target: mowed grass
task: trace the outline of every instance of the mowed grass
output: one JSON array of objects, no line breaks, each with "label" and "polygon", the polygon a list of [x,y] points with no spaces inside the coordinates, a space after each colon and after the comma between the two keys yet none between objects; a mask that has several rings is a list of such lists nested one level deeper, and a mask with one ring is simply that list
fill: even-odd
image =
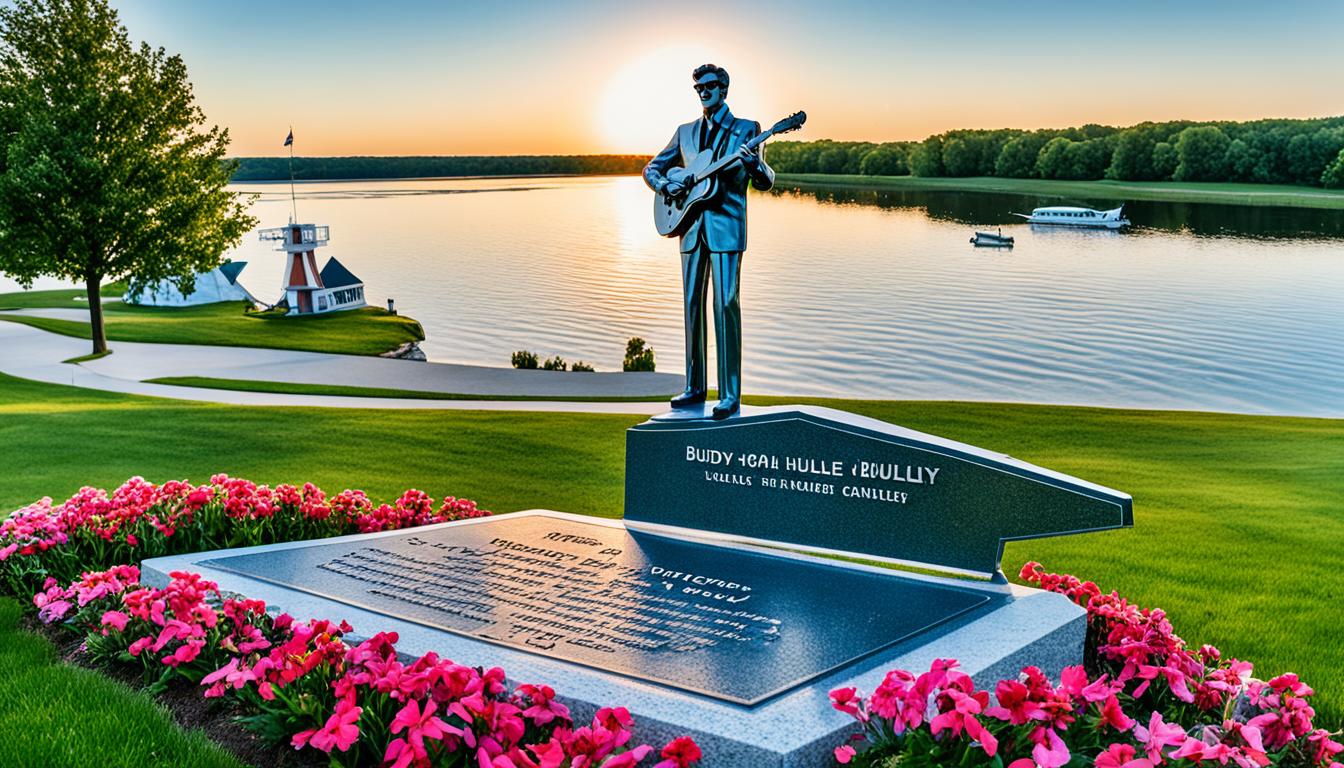
[{"label": "mowed grass", "polygon": [[[84,289],[62,289],[13,292],[0,294],[0,310],[47,307],[66,308],[88,308],[87,294]],[[127,289],[125,282],[115,282],[101,286],[100,295],[106,299],[119,299]]]},{"label": "mowed grass", "polygon": [[242,768],[240,764],[199,732],[186,732],[177,727],[166,711],[145,694],[137,692],[94,671],[61,664],[52,645],[46,639],[19,629],[20,602],[0,597],[0,718],[0,765],[12,768],[89,768],[177,768],[187,766],[206,768]]},{"label": "mowed grass", "polygon": [[1304,186],[1211,182],[1076,181],[987,177],[944,178],[940,177],[836,175],[827,174],[780,174],[776,182],[785,186],[842,188],[900,191],[953,191],[1007,193],[1066,198],[1088,198],[1289,207],[1344,209],[1344,190],[1329,190]]},{"label": "mowed grass", "polygon": [[[225,390],[307,395],[438,400],[528,401],[607,402],[651,402],[668,400],[670,395],[609,397],[599,396],[547,396],[450,393],[416,390],[255,380],[224,379],[209,377],[186,376],[146,379],[146,383]],[[584,376],[582,372],[573,375]]]},{"label": "mowed grass", "polygon": [[[180,308],[134,306],[113,302],[103,305],[107,339],[115,341],[255,347],[362,355],[376,355],[394,349],[406,342],[424,340],[421,325],[413,319],[372,307],[318,315],[288,317],[273,313],[244,313],[245,302],[222,303]],[[0,320],[22,323],[51,332],[81,338],[91,338],[88,323],[54,318],[0,314]],[[63,291],[43,291],[47,296],[24,300],[49,302],[33,306],[76,306],[87,308],[87,303],[64,302]],[[0,307],[13,307],[23,294],[2,294],[0,298]]]},{"label": "mowed grass", "polygon": [[[1254,661],[1262,675],[1296,671],[1320,692],[1317,703],[1324,725],[1338,726],[1344,713],[1344,547],[1344,420],[1001,404],[810,400],[995,450],[1134,494],[1136,526],[1129,530],[1011,543],[1003,567],[1012,578],[1025,560],[1039,560],[1052,570],[1072,572],[1149,606],[1164,607],[1187,642],[1216,644],[1229,654]],[[90,391],[0,377],[0,508],[11,509],[47,494],[60,500],[84,484],[112,486],[137,473],[157,482],[175,477],[202,481],[218,470],[268,483],[312,481],[332,492],[349,486],[386,500],[408,487],[470,497],[496,512],[541,507],[611,517],[621,514],[625,429],[641,420],[639,416],[503,412],[252,408],[183,402]],[[774,404],[784,399],[747,398],[750,403]]]}]

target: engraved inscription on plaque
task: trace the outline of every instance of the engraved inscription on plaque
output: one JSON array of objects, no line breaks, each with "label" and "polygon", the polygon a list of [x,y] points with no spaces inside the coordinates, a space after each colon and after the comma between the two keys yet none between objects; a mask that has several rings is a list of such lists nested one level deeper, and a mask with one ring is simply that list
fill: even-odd
[{"label": "engraved inscription on plaque", "polygon": [[[205,564],[463,635],[742,704],[753,704],[991,601],[985,593],[625,531],[620,528],[551,517],[523,515],[351,543],[328,544],[210,560]],[[464,663],[487,663],[484,659],[456,659]]]},{"label": "engraved inscription on plaque", "polygon": [[761,408],[727,421],[648,421],[627,431],[625,521],[719,533],[801,549],[828,549],[990,575],[998,572],[1005,541],[1132,526],[1132,500],[1128,495],[985,450],[833,410],[801,406]]}]

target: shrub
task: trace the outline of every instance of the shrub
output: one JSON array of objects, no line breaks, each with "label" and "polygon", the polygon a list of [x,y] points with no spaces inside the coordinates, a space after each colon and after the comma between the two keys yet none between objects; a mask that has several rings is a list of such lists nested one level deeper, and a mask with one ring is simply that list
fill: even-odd
[{"label": "shrub", "polygon": [[557,355],[544,361],[542,368],[548,371],[563,371],[567,370],[567,364],[561,356]]},{"label": "shrub", "polygon": [[593,366],[583,361],[577,361],[570,366],[570,370],[573,372],[594,372],[595,370]]},{"label": "shrub", "polygon": [[1146,768],[1208,764],[1244,768],[1285,766],[1344,768],[1334,757],[1344,751],[1335,735],[1312,725],[1311,689],[1291,673],[1265,681],[1253,679],[1251,663],[1224,657],[1208,644],[1193,652],[1183,644],[1161,610],[1139,608],[1114,593],[1103,595],[1095,584],[1066,575],[1045,573],[1038,563],[1028,563],[1020,573],[1024,580],[1065,595],[1087,609],[1088,631],[1083,664],[1064,669],[1057,686],[1035,667],[1025,667],[1017,679],[996,682],[993,707],[988,690],[978,690],[954,660],[937,659],[926,673],[891,670],[870,697],[864,698],[853,687],[831,691],[832,707],[853,717],[863,729],[834,751],[837,763],[867,766],[953,765],[1018,768],[1080,766],[1103,768]]},{"label": "shrub", "polygon": [[511,358],[512,366],[516,369],[537,369],[539,360],[537,354],[524,350],[520,350],[512,354]]},{"label": "shrub", "polygon": [[655,371],[655,363],[654,350],[650,347],[646,347],[646,341],[639,337],[633,337],[628,340],[622,369],[627,372],[638,371],[645,371],[650,372]]}]

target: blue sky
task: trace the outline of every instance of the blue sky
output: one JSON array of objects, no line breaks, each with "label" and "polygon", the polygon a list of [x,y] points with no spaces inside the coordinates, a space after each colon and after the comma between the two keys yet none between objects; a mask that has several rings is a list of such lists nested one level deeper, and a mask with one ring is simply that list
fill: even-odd
[{"label": "blue sky", "polygon": [[769,122],[802,107],[811,115],[805,138],[908,140],[956,127],[1044,127],[1092,122],[1126,124],[1147,120],[1322,116],[1344,114],[1344,48],[1336,39],[1344,24],[1344,2],[1031,3],[882,3],[851,0],[805,3],[496,2],[485,4],[409,1],[376,6],[367,2],[111,0],[134,37],[183,55],[208,118],[230,128],[237,154],[277,154],[288,126],[294,124],[300,154],[432,154],[657,151],[676,121],[695,117],[688,71],[706,58],[726,66],[734,77],[730,102],[737,113]]}]

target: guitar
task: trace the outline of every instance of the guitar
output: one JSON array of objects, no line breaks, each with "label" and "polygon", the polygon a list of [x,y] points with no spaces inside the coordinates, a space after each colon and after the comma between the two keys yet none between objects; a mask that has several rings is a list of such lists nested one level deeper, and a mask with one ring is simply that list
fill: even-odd
[{"label": "guitar", "polygon": [[[718,173],[740,162],[736,154],[714,160],[711,152],[701,152],[691,166],[673,168],[668,171],[667,178],[682,185],[684,190],[676,196],[655,192],[654,207],[654,221],[659,234],[668,237],[680,236],[690,225],[698,211],[717,195],[718,189]],[[754,149],[774,135],[799,129],[806,120],[806,112],[800,111],[776,123],[772,127],[749,140],[744,146]]]}]

